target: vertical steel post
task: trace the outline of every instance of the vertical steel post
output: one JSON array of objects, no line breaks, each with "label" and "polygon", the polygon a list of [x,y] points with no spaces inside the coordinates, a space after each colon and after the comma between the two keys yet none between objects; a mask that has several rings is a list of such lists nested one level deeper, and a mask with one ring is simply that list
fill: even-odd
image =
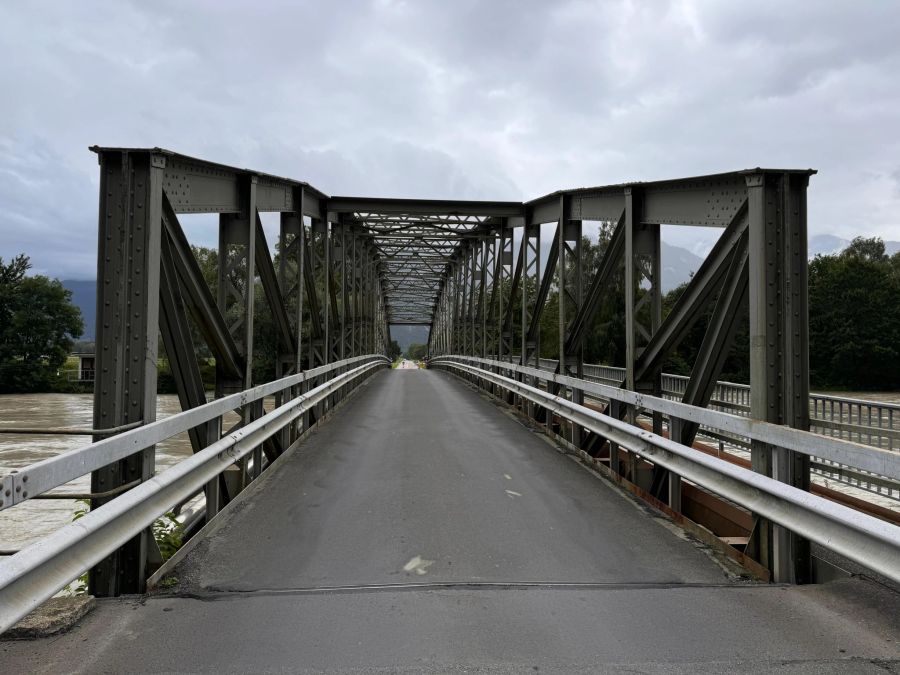
[{"label": "vertical steel post", "polygon": [[309,244],[310,258],[318,302],[320,316],[322,320],[322,335],[320,339],[310,341],[310,367],[316,367],[328,363],[330,359],[329,325],[330,313],[330,303],[328,293],[328,228],[327,219],[319,218],[314,218],[311,223]]},{"label": "vertical steel post", "polygon": [[[520,281],[522,302],[521,315],[521,349],[520,364],[526,366],[530,365],[539,366],[540,354],[540,331],[535,332],[533,341],[529,339],[528,332],[533,316],[539,309],[536,305],[532,308],[529,298],[529,280],[533,280],[531,284],[536,298],[541,283],[540,254],[540,224],[532,223],[529,218],[524,225],[521,246],[525,247],[522,259],[523,268]],[[530,363],[529,354],[533,354],[534,363]]]},{"label": "vertical steel post", "polygon": [[349,311],[350,315],[349,328],[349,343],[350,347],[349,356],[356,356],[360,354],[357,340],[358,320],[359,273],[358,240],[357,232],[355,227],[351,227],[350,246],[350,261]]},{"label": "vertical steel post", "polygon": [[[807,273],[807,218],[806,195],[809,175],[801,174],[759,172],[746,175],[748,194],[751,415],[755,418],[804,430],[809,429],[809,395]],[[811,561],[808,541],[768,522],[758,520],[751,547],[759,560],[771,570],[775,582],[802,583],[811,581]],[[751,462],[754,470],[805,490],[809,490],[809,457],[754,442],[751,451]]]},{"label": "vertical steel post", "polygon": [[252,386],[255,259],[256,238],[255,233],[257,176],[250,175],[243,177],[240,190],[241,210],[239,214],[222,214],[220,218],[219,239],[219,285],[218,292],[220,309],[228,320],[230,311],[232,322],[232,331],[235,341],[245,358],[243,381],[236,385],[240,390]]},{"label": "vertical steel post", "polygon": [[[626,388],[657,396],[661,393],[660,368],[646,374],[638,380],[635,376],[635,364],[661,322],[661,302],[660,225],[643,222],[643,210],[642,195],[637,188],[625,188],[625,277],[626,299]],[[662,433],[662,417],[657,413],[653,413],[653,429],[655,433]],[[636,411],[630,405],[628,413],[629,423],[636,423]],[[637,484],[636,463],[632,462],[632,481]],[[641,284],[647,282],[650,287],[641,292]],[[642,485],[645,489],[650,486]]]},{"label": "vertical steel post", "polygon": [[484,304],[484,292],[486,280],[485,265],[485,241],[480,235],[473,246],[472,257],[472,278],[473,282],[471,328],[472,339],[470,354],[481,356],[483,352],[484,331],[482,321],[482,315]]},{"label": "vertical steel post", "polygon": [[[297,187],[294,191],[294,211],[280,213],[280,235],[279,280],[283,295],[289,307],[293,301],[293,312],[288,311],[294,333],[294,372],[299,373],[303,370],[304,347],[303,342],[304,315],[306,238],[303,218],[304,204],[304,190]],[[281,448],[287,448],[298,436],[300,431],[306,428],[309,416],[303,415],[281,439]],[[296,396],[303,387],[293,387],[292,396]]]},{"label": "vertical steel post", "polygon": [[[158,154],[103,151],[99,158],[101,169],[98,232],[96,355],[93,428],[102,429],[139,421],[150,423],[156,419],[156,397],[163,174],[166,158]],[[89,569],[89,593],[102,597],[144,592],[148,557],[156,546],[151,533],[145,531]],[[155,448],[151,447],[91,473],[91,492],[105,492],[132,481],[149,479],[154,473]],[[97,508],[109,500],[93,499],[90,508]]]},{"label": "vertical steel post", "polygon": [[498,360],[505,360],[511,357],[513,339],[511,327],[505,325],[504,319],[509,304],[514,304],[514,299],[510,294],[511,290],[510,286],[513,270],[513,239],[514,229],[508,219],[504,218],[500,226],[498,260],[498,280],[496,314],[495,319],[498,338],[496,355]]},{"label": "vertical steel post", "polygon": [[461,346],[459,328],[460,321],[461,289],[461,283],[460,270],[462,266],[462,251],[460,250],[451,265],[451,278],[453,282],[452,305],[451,309],[450,332],[449,336],[451,345],[450,350],[452,354],[459,354],[463,353]]},{"label": "vertical steel post", "polygon": [[369,305],[369,353],[373,353],[377,352],[379,348],[377,336],[378,302],[378,278],[377,261],[374,251],[370,249],[369,254],[369,262],[368,264],[370,276]]},{"label": "vertical steel post", "polygon": [[322,298],[322,302],[324,306],[324,345],[323,349],[324,363],[327,364],[333,362],[333,347],[335,318],[331,300],[333,291],[332,280],[332,227],[327,216],[322,221],[323,234],[324,260],[322,267],[324,292]]},{"label": "vertical steel post", "polygon": [[[240,380],[227,379],[217,370],[216,395],[221,396],[241,391],[252,386],[254,305],[255,288],[256,222],[257,215],[256,202],[257,177],[253,174],[241,176],[239,188],[240,212],[220,214],[218,261],[218,300],[219,308],[229,325],[236,345],[244,360],[244,369]],[[258,411],[249,405],[242,409],[242,424],[246,424],[253,420]],[[261,463],[261,453],[257,448],[253,454],[257,474]],[[246,457],[241,461],[242,475],[246,479],[248,462]]]},{"label": "vertical steel post", "polygon": [[[558,252],[557,270],[558,288],[558,348],[559,372],[572,377],[583,378],[583,350],[579,347],[572,355],[565,352],[568,322],[579,313],[583,302],[582,249],[581,245],[582,229],[582,221],[571,219],[571,198],[567,195],[560,195],[560,216],[557,231],[558,240],[557,244]],[[581,436],[580,431],[575,425],[571,425],[571,436],[568,440],[576,446],[580,448]],[[583,403],[583,392],[579,390],[571,390],[571,400],[579,404]]]},{"label": "vertical steel post", "polygon": [[485,234],[481,241],[481,284],[479,294],[478,330],[480,338],[477,346],[477,352],[480,357],[487,358],[488,354],[488,347],[491,337],[488,321],[489,307],[491,300],[490,291],[492,280],[492,273],[494,237],[489,234]]}]

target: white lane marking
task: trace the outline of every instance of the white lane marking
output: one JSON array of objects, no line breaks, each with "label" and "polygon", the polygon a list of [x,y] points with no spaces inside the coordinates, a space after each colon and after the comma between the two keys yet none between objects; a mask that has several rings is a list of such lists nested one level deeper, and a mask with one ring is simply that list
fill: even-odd
[{"label": "white lane marking", "polygon": [[505,490],[505,491],[511,499],[512,498],[520,497],[523,496],[519,493],[515,491],[509,490]]},{"label": "white lane marking", "polygon": [[424,559],[417,555],[410,560],[403,568],[403,571],[408,572],[414,572],[419,575],[425,575],[427,572],[427,568],[435,562],[433,561]]},{"label": "white lane marking", "polygon": [[512,477],[508,474],[504,474],[504,478],[508,480],[512,480]]}]

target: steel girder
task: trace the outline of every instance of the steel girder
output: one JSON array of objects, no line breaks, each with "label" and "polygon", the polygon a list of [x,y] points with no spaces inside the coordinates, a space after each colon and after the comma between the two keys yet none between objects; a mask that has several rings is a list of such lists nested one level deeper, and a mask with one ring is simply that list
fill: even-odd
[{"label": "steel girder", "polygon": [[[157,352],[158,348],[162,206],[165,160],[154,154],[103,153],[100,157],[100,194],[98,236],[98,256],[96,366],[93,424],[95,429],[110,428],[135,422],[150,423],[156,419]],[[89,571],[89,592],[97,597],[142,592],[155,541],[147,530],[96,565]],[[91,493],[106,492],[136,480],[148,480],[154,473],[155,453],[152,447],[95,471],[91,474]],[[91,508],[97,508],[108,500],[92,499]]]},{"label": "steel girder", "polygon": [[[193,353],[192,322],[216,359],[218,395],[252,387],[256,282],[272,321],[277,345],[276,374],[284,375],[355,355],[388,350],[391,324],[428,325],[430,355],[458,353],[538,365],[541,356],[557,358],[557,372],[582,378],[584,341],[624,262],[626,309],[626,388],[658,395],[661,364],[713,302],[713,311],[684,401],[705,406],[738,323],[748,314],[751,334],[752,414],[760,419],[806,428],[808,384],[806,317],[806,185],[812,172],[759,169],[693,178],[560,191],[527,203],[330,197],[306,183],[202,161],[160,149],[95,148],[102,164],[98,277],[98,375],[94,423],[101,429],[155,417],[156,335],[161,332],[183,407],[201,403],[202,383]],[[723,234],[667,318],[661,312],[659,228],[662,224],[726,228]],[[750,548],[778,579],[804,579],[807,560],[803,542],[760,520]],[[92,588],[101,595],[139,589],[152,545],[144,535],[92,571]],[[216,292],[208,288],[177,218],[180,213],[220,213],[219,270]],[[808,485],[808,464],[758,444],[753,447],[753,469],[801,487]],[[580,238],[585,220],[618,223],[594,276],[587,278]],[[95,492],[153,475],[152,451],[93,474]],[[562,432],[568,441],[607,457],[617,471],[619,452],[602,438],[569,424]],[[558,298],[553,354],[541,346],[541,319],[550,298]],[[260,217],[261,212],[280,212],[278,260],[271,259]],[[678,505],[678,482],[660,471],[653,477],[658,493]],[[264,450],[273,457],[312,419],[313,411]],[[673,419],[671,433],[683,443],[692,440],[696,427]],[[229,498],[223,483],[206,488],[215,508]],[[639,411],[627,406],[611,406],[608,414],[633,418]],[[193,432],[198,446],[222,431],[209,428]],[[541,244],[541,224],[555,223],[553,238]],[[565,396],[580,401],[578,388],[566,388]],[[538,406],[529,411],[553,427]],[[259,409],[247,409],[243,421],[253,420]]]}]

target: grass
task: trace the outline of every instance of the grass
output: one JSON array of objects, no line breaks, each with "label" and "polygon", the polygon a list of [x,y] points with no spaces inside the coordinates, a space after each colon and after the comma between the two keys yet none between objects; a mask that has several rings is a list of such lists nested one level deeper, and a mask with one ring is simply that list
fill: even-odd
[{"label": "grass", "polygon": [[[152,528],[153,534],[161,553],[163,561],[167,560],[183,545],[183,530],[174,513],[170,511],[154,521]],[[88,573],[85,572],[69,584],[63,591],[66,595],[79,596],[88,594]],[[89,511],[89,500],[77,500],[78,504],[72,519],[74,521],[84,517]],[[177,577],[169,581],[169,585],[177,584]]]}]

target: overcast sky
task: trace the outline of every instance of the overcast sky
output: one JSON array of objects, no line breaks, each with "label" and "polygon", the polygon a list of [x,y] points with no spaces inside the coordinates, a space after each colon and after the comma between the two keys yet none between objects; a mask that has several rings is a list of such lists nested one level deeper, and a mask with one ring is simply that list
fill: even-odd
[{"label": "overcast sky", "polygon": [[[254,2],[92,2],[4,2],[0,11],[0,257],[29,253],[37,271],[65,278],[91,278],[95,275],[97,163],[88,145],[158,146],[216,161],[306,180],[329,194],[522,200],[562,188],[696,175],[758,166],[818,169],[809,190],[811,233],[900,239],[900,3],[891,1],[609,2],[492,1]],[[209,227],[196,229],[194,237],[209,243]]]}]

